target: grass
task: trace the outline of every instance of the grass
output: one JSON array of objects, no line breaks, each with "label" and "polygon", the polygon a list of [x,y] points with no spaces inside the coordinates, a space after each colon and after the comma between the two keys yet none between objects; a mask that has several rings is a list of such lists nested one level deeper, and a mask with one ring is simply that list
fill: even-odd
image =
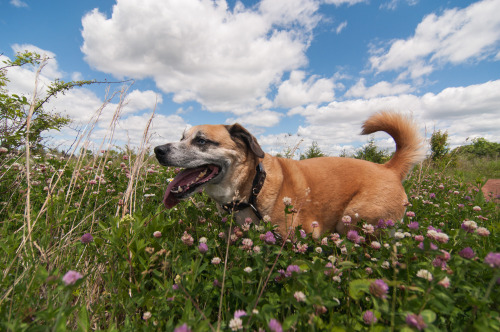
[{"label": "grass", "polygon": [[[378,235],[369,235],[370,230],[359,225],[349,237],[326,233],[319,242],[297,229],[293,241],[284,241],[274,235],[272,222],[263,222],[259,225],[234,225],[231,216],[219,216],[213,202],[206,196],[200,194],[170,210],[164,209],[161,202],[167,179],[175,176],[176,170],[162,168],[151,158],[144,147],[139,153],[102,151],[102,153],[65,157],[58,155],[34,155],[29,163],[30,183],[30,219],[26,215],[28,169],[23,155],[8,152],[0,155],[1,226],[0,231],[2,251],[1,265],[0,329],[10,331],[39,330],[171,330],[185,328],[193,331],[251,329],[277,330],[277,324],[285,330],[339,330],[408,331],[426,327],[427,331],[499,330],[500,326],[498,311],[500,300],[499,280],[500,268],[485,264],[487,254],[500,252],[498,206],[484,200],[481,193],[458,175],[461,167],[444,171],[426,165],[415,169],[405,183],[410,201],[407,218],[401,223],[379,224]],[[484,169],[495,169],[495,160],[466,166],[467,172],[477,169],[469,178],[482,178]],[[73,283],[62,280],[69,270],[78,272],[82,277]],[[292,209],[283,205],[284,212],[293,219]],[[228,246],[225,233],[234,234]]]}]

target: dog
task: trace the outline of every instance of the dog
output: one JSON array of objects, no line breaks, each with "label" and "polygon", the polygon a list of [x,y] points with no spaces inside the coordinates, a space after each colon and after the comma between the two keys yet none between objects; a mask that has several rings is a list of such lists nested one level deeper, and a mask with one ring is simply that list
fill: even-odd
[{"label": "dog", "polygon": [[[382,165],[359,159],[336,157],[320,157],[300,161],[272,156],[264,152],[254,136],[240,124],[226,125],[201,125],[192,127],[184,132],[180,142],[169,143],[155,147],[154,152],[159,163],[164,166],[171,166],[185,168],[168,185],[163,201],[166,208],[172,208],[183,199],[203,190],[224,210],[234,213],[237,222],[241,224],[249,217],[255,222],[268,217],[284,237],[289,230],[299,226],[316,238],[321,234],[328,231],[344,234],[355,225],[361,222],[375,224],[381,219],[399,220],[403,218],[408,202],[402,182],[415,164],[424,159],[423,141],[414,123],[406,116],[390,112],[379,112],[368,118],[363,124],[361,134],[367,135],[379,131],[387,132],[396,142],[396,151],[390,160]],[[285,203],[293,205],[293,216],[285,214]],[[351,226],[347,226],[341,219],[350,216]]]}]

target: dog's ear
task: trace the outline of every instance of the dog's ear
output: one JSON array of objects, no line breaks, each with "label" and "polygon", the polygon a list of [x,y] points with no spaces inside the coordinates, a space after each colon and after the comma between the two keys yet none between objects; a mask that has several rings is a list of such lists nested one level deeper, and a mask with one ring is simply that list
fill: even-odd
[{"label": "dog's ear", "polygon": [[244,127],[237,123],[226,127],[228,131],[233,139],[237,138],[243,141],[258,158],[264,158],[265,154],[254,136],[247,131]]}]

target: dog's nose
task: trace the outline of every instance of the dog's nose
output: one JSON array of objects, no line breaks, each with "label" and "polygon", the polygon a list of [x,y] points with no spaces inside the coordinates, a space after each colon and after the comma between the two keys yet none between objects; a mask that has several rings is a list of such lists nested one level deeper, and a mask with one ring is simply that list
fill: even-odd
[{"label": "dog's nose", "polygon": [[158,146],[154,148],[154,153],[155,151],[156,156],[161,157],[159,156],[164,156],[168,153],[169,147],[166,143],[165,145]]}]

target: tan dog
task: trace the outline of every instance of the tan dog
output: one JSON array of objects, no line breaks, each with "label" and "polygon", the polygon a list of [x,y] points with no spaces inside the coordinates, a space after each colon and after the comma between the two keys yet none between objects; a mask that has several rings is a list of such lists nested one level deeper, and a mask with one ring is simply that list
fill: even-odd
[{"label": "tan dog", "polygon": [[[264,153],[255,138],[242,125],[202,125],[193,127],[185,132],[180,142],[170,143],[156,147],[154,152],[161,165],[185,168],[168,186],[164,199],[165,206],[170,209],[181,200],[202,189],[221,206],[234,207],[236,219],[241,224],[247,216],[256,221],[265,215],[269,216],[282,235],[286,234],[287,229],[301,225],[306,232],[312,232],[315,237],[326,231],[345,233],[346,229],[342,220],[343,216],[351,216],[353,225],[362,220],[373,225],[380,219],[402,219],[406,208],[407,197],[401,182],[414,165],[424,158],[423,141],[412,122],[402,115],[382,111],[370,117],[363,125],[362,134],[370,134],[379,131],[384,131],[391,135],[396,143],[396,151],[391,160],[382,165],[352,158],[330,157],[315,158],[299,161],[275,157]],[[293,225],[291,216],[285,218],[283,198],[290,198],[296,212],[293,217]],[[315,220],[318,227],[311,227]]]}]

